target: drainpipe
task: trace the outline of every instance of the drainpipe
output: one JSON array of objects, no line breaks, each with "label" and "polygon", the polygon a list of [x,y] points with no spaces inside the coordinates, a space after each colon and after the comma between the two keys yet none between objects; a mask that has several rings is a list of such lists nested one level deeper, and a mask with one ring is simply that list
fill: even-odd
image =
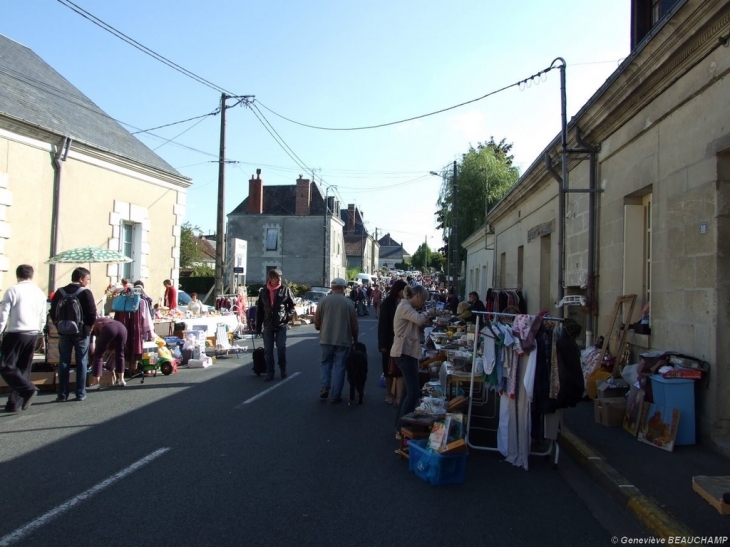
[{"label": "drainpipe", "polygon": [[582,151],[589,152],[589,188],[588,197],[589,201],[588,210],[588,241],[587,276],[586,306],[589,310],[586,319],[586,347],[593,345],[594,331],[594,319],[593,312],[594,304],[593,297],[595,290],[595,238],[596,222],[595,218],[596,204],[597,162],[597,149],[591,146],[582,139],[580,128],[576,126],[575,138]]},{"label": "drainpipe", "polygon": [[[62,174],[62,164],[66,161],[72,140],[70,137],[64,137],[61,144],[53,155],[52,161],[54,172],[53,199],[51,225],[50,257],[52,257],[58,254],[59,218],[60,210],[60,197]],[[49,279],[48,277],[49,292],[55,292],[56,272],[56,264],[49,264]]]}]

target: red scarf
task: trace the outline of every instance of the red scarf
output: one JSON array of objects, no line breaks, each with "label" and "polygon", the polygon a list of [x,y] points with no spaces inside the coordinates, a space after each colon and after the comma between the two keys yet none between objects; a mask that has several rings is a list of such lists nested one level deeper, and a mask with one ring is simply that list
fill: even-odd
[{"label": "red scarf", "polygon": [[279,284],[275,286],[268,282],[267,285],[268,290],[269,288],[270,294],[270,300],[272,309],[275,303],[276,293],[281,287],[281,283],[279,281]]}]

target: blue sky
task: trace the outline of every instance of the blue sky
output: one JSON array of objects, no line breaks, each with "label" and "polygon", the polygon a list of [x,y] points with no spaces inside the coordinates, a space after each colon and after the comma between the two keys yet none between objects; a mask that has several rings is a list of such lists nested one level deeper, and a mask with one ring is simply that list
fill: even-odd
[{"label": "blue sky", "polygon": [[[249,94],[279,114],[308,124],[331,127],[353,127],[384,123],[423,114],[467,101],[546,69],[558,55],[567,59],[568,116],[575,114],[629,53],[630,0],[516,0],[510,3],[493,0],[410,1],[372,0],[366,3],[326,0],[277,2],[234,0],[125,0],[73,0],[77,5],[149,48],[215,84],[237,94]],[[370,232],[389,233],[412,253],[426,237],[432,249],[443,244],[433,218],[441,179],[427,175],[458,159],[473,144],[494,137],[512,142],[517,165],[524,171],[560,129],[558,71],[553,71],[538,85],[522,90],[515,88],[445,113],[386,128],[351,132],[317,131],[292,124],[259,107],[282,138],[307,168],[317,170],[316,179],[335,186],[345,208],[349,202],[360,206]],[[220,104],[220,93],[173,70],[104,31],[55,0],[1,0],[0,33],[28,46],[111,116],[134,127],[145,129],[211,112]],[[215,230],[219,117],[210,117],[153,132],[163,139],[141,134],[139,138],[193,182],[188,195],[187,220],[209,233]],[[265,184],[293,184],[299,174],[309,174],[282,150],[248,108],[227,110],[228,158],[241,163],[227,166],[226,213],[247,197],[249,176],[260,166]],[[172,143],[163,143],[189,128]],[[174,142],[208,153],[202,154]]]}]

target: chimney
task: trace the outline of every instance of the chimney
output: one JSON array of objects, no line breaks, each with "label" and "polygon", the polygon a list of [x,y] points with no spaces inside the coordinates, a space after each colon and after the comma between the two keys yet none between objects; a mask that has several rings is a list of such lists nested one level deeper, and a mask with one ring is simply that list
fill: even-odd
[{"label": "chimney", "polygon": [[248,214],[262,214],[263,210],[263,182],[260,177],[261,169],[256,169],[256,179],[253,175],[249,181]]},{"label": "chimney", "polygon": [[355,204],[348,204],[347,230],[349,232],[353,232],[355,229]]},{"label": "chimney", "polygon": [[311,187],[309,179],[304,179],[301,174],[296,183],[296,190],[295,213],[297,215],[309,215],[310,211],[311,197]]}]

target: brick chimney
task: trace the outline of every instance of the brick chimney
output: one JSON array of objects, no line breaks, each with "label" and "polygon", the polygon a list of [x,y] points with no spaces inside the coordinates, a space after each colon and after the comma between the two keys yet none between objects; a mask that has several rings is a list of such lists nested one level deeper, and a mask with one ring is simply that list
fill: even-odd
[{"label": "brick chimney", "polygon": [[298,181],[297,179],[296,188],[295,215],[309,215],[310,211],[311,197],[311,187],[309,179],[304,179],[300,174]]},{"label": "brick chimney", "polygon": [[263,210],[263,182],[260,176],[261,170],[257,168],[255,179],[253,175],[249,181],[248,213],[252,214],[262,214]]},{"label": "brick chimney", "polygon": [[347,230],[349,232],[353,232],[355,229],[355,204],[348,204]]}]

